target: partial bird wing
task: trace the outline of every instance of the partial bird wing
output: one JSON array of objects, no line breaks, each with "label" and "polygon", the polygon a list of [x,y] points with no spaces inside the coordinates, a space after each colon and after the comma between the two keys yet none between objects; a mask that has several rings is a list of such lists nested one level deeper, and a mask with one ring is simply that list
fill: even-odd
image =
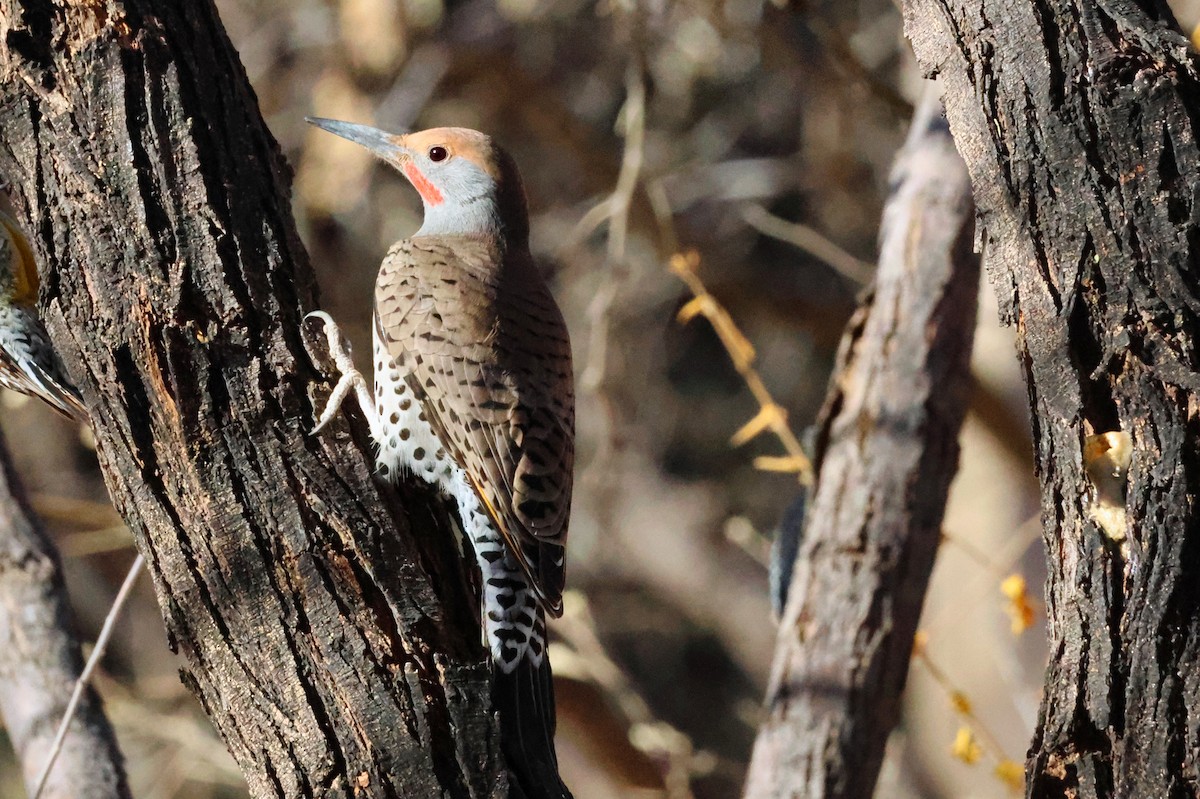
[{"label": "partial bird wing", "polygon": [[7,302],[0,303],[0,385],[43,400],[56,410],[75,420],[83,422],[89,418],[77,392],[71,384],[35,311],[39,282],[33,253],[19,226],[12,217],[0,210],[0,276],[3,280],[0,290],[7,292]]},{"label": "partial bird wing", "polygon": [[66,376],[40,321],[32,311],[18,306],[10,306],[0,309],[0,385],[43,400],[57,411],[76,421],[87,422],[88,415],[78,394]]},{"label": "partial bird wing", "polygon": [[381,339],[407,377],[431,425],[454,461],[465,471],[496,527],[511,549],[547,611],[558,616],[565,579],[564,554],[572,489],[574,450],[574,399],[569,338],[560,312],[526,252],[498,264],[499,253],[485,242],[467,238],[431,237],[399,242],[385,259],[376,288],[376,322]]},{"label": "partial bird wing", "polygon": [[0,209],[0,256],[11,269],[12,293],[12,300],[20,305],[31,306],[37,302],[40,282],[34,255],[22,229],[13,217]]}]

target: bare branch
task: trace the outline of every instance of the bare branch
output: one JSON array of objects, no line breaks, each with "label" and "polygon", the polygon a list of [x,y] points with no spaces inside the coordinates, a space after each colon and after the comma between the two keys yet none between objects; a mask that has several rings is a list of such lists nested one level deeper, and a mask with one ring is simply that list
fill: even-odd
[{"label": "bare branch", "polygon": [[870,281],[875,271],[874,266],[852,255],[808,225],[788,221],[772,214],[759,205],[749,204],[742,209],[743,219],[760,233],[792,245],[825,263],[853,283],[861,285]]},{"label": "bare branch", "polygon": [[32,794],[32,799],[41,799],[48,785],[68,733],[88,687],[93,673],[103,657],[117,620],[144,565],[144,558],[139,553],[135,558],[107,614],[99,634],[82,672],[75,681],[66,707]]},{"label": "bare branch", "polygon": [[896,721],[922,601],[938,545],[946,495],[957,465],[959,428],[966,410],[979,266],[971,248],[972,212],[969,181],[940,113],[940,103],[932,88],[920,108],[893,171],[895,188],[886,206],[881,234],[881,255],[873,293],[850,322],[817,431],[816,479],[780,631],[764,722],[755,746],[746,792],[750,798],[788,797],[870,799],[888,736]]},{"label": "bare branch", "polygon": [[[64,718],[82,667],[79,643],[74,635],[57,557],[28,506],[16,476],[5,444],[0,438],[0,714],[20,760],[28,792],[34,796],[60,720]],[[93,691],[80,689],[74,723],[64,730],[57,767],[45,782],[43,799],[127,799],[128,793],[121,757],[111,728]]]}]

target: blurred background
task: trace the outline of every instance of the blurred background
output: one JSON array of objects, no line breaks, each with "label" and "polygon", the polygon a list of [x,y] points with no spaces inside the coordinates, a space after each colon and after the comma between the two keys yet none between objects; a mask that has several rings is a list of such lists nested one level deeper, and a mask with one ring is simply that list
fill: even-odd
[{"label": "blurred background", "polygon": [[[679,325],[674,316],[691,295],[665,265],[677,248],[698,250],[699,274],[757,349],[757,368],[800,434],[820,407],[841,331],[873,269],[876,236],[892,155],[902,140],[920,80],[902,33],[902,16],[890,0],[775,3],[750,0],[218,0],[221,14],[258,94],[263,112],[295,171],[294,210],[322,284],[322,304],[366,353],[372,283],[387,246],[420,226],[420,201],[401,177],[373,161],[365,151],[304,125],[308,113],[398,130],[452,124],[490,131],[516,156],[531,203],[533,245],[572,328],[579,388],[579,460],[570,549],[568,613],[552,628],[560,713],[559,751],[564,777],[579,799],[654,797],[711,799],[738,796],[759,717],[775,636],[767,583],[767,553],[780,517],[799,491],[795,476],[755,470],[755,456],[784,454],[770,436],[733,449],[729,439],[758,409],[705,319]],[[1026,408],[1010,331],[998,328],[991,288],[983,286],[975,353],[976,388],[963,435],[963,453],[907,689],[905,717],[890,742],[879,797],[1004,797],[1020,791],[1001,764],[1022,761],[1034,725],[1046,653],[1040,596],[1044,578]],[[239,773],[178,676],[147,578],[142,579],[97,680],[126,756],[134,797],[147,799],[245,797]],[[86,435],[34,403],[6,392],[0,419],[36,504],[61,551],[82,636],[92,641],[133,554],[128,533],[109,504]],[[22,795],[7,745],[0,748],[0,797]],[[1179,9],[1189,32],[1199,13],[1189,3]]]}]

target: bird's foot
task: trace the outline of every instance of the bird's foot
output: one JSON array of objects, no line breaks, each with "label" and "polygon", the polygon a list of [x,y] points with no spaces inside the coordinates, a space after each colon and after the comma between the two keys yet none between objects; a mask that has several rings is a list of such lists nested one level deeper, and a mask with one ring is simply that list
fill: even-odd
[{"label": "bird's foot", "polygon": [[374,438],[378,427],[378,419],[369,388],[364,377],[354,365],[349,344],[342,336],[340,330],[329,314],[323,311],[314,311],[306,314],[305,319],[316,318],[322,320],[329,347],[330,353],[340,373],[340,377],[328,399],[311,433],[315,435],[323,429],[335,415],[348,395],[353,391],[363,413],[368,418]]}]

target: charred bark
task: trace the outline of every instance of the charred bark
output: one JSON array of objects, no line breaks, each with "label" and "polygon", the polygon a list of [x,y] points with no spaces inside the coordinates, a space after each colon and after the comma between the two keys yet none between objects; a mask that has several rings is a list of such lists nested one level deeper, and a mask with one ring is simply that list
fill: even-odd
[{"label": "charred bark", "polygon": [[[416,487],[387,492],[374,481],[361,418],[314,438],[312,385],[331,372],[323,337],[302,340],[302,313],[316,307],[314,278],[291,220],[289,170],[259,115],[255,94],[210,2],[4,0],[0,2],[0,170],[13,179],[43,266],[42,308],[48,329],[92,415],[105,481],[147,560],[173,648],[183,656],[181,675],[220,731],[256,797],[522,796],[506,772],[530,765],[506,761],[491,695],[490,672],[446,507]],[[536,794],[559,795],[553,786],[531,785]]]},{"label": "charred bark", "polygon": [[[925,70],[941,75],[951,127],[971,173],[991,279],[1006,322],[1017,326],[1019,354],[1029,393],[1049,571],[1046,593],[1051,654],[1037,729],[1026,764],[1029,797],[1190,797],[1200,795],[1200,477],[1197,335],[1200,331],[1200,196],[1200,77],[1186,39],[1177,31],[1165,4],[1154,0],[1085,2],[1058,0],[913,0],[906,4],[906,27]],[[1095,483],[1094,435],[1128,436],[1132,456],[1126,472],[1118,458]]]},{"label": "charred bark", "polygon": [[885,207],[878,269],[871,293],[854,316],[844,337],[826,403],[817,424],[816,477],[782,620],[767,700],[767,716],[756,741],[746,792],[746,797],[839,797],[867,799],[872,795],[888,735],[898,719],[917,623],[938,544],[948,488],[958,466],[958,434],[967,404],[980,263],[971,251],[972,209],[968,178],[945,125],[935,91],[924,99],[893,172],[893,191]]}]

